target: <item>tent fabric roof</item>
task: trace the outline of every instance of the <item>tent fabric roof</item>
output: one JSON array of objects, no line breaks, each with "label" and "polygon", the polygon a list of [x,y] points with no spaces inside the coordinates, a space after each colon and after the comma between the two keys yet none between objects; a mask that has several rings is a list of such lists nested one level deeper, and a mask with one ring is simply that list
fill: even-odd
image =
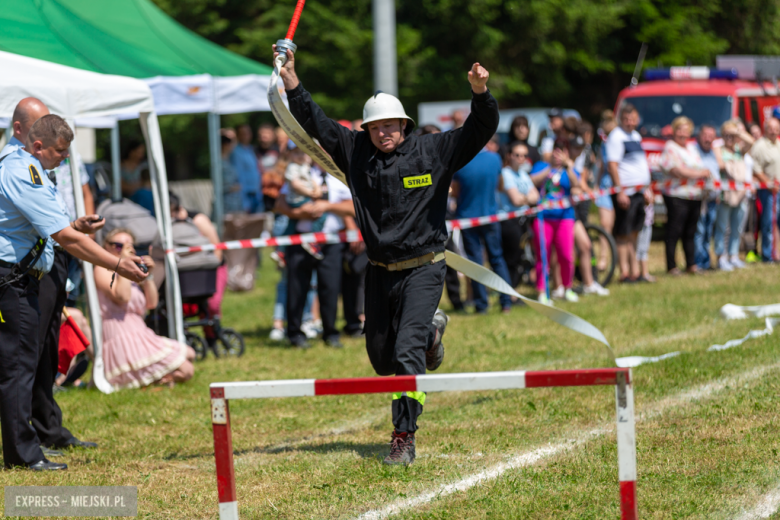
[{"label": "tent fabric roof", "polygon": [[131,113],[149,113],[154,111],[154,103],[151,90],[144,81],[127,77],[103,74],[77,69],[40,60],[0,51],[0,70],[13,72],[0,75],[0,118],[10,118],[18,102],[22,99],[30,96],[37,97],[47,105],[51,112],[70,119],[82,117],[100,117]]},{"label": "tent fabric roof", "polygon": [[169,17],[148,0],[20,0],[9,5],[0,12],[0,50],[91,71],[140,78],[209,74],[213,76],[270,75],[272,68],[241,56],[225,49],[188,30]]}]

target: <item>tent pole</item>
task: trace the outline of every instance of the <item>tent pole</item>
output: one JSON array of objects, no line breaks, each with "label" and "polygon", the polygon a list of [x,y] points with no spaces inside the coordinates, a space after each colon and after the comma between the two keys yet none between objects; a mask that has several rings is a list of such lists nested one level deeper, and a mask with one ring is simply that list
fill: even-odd
[{"label": "tent pole", "polygon": [[111,153],[112,175],[112,181],[111,196],[112,200],[121,200],[122,196],[121,181],[121,160],[120,145],[119,122],[117,119],[111,129]]},{"label": "tent pole", "polygon": [[[111,393],[113,389],[112,385],[106,380],[102,355],[102,319],[94,276],[93,265],[87,262],[82,262],[84,281],[86,289],[92,335],[92,341],[94,353],[93,380],[97,388],[104,393]],[[70,157],[69,161],[77,215],[85,216],[85,205],[78,162],[76,140],[74,131],[74,138],[70,146]],[[75,121],[71,119],[67,123],[75,130]]]},{"label": "tent pole", "polygon": [[211,178],[213,186],[213,217],[220,237],[223,236],[224,227],[223,223],[224,211],[223,203],[224,199],[223,194],[223,176],[221,160],[220,119],[220,115],[215,112],[208,112],[208,119],[209,147],[210,154],[211,172]]},{"label": "tent pole", "polygon": [[[1,137],[0,138],[0,149],[6,145],[10,140],[10,139],[13,134],[13,128],[14,127],[10,126],[7,128],[3,129],[4,131]],[[12,121],[9,121],[9,124],[12,124]]]},{"label": "tent pole", "polygon": [[182,301],[175,256],[173,252],[172,227],[166,169],[159,126],[156,113],[140,113],[140,121],[147,147],[149,157],[150,175],[158,227],[165,250],[166,285],[166,307],[168,315],[168,329],[169,337],[177,339],[179,342],[186,343],[184,333]]}]

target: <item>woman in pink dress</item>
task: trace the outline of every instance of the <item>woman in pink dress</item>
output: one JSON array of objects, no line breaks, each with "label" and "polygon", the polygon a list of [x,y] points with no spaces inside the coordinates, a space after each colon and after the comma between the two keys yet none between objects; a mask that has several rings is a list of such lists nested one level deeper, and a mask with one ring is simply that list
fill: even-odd
[{"label": "woman in pink dress", "polygon": [[[148,309],[156,308],[159,296],[151,275],[139,285],[119,276],[113,277],[114,272],[95,266],[95,278],[103,322],[103,356],[106,378],[116,388],[139,388],[156,382],[164,384],[187,381],[193,376],[195,353],[192,348],[177,341],[156,335],[144,322],[144,317]],[[135,254],[133,246],[134,237],[130,231],[119,228],[108,233],[104,241],[104,248],[118,258]],[[155,264],[149,255],[142,258],[150,270]]]}]

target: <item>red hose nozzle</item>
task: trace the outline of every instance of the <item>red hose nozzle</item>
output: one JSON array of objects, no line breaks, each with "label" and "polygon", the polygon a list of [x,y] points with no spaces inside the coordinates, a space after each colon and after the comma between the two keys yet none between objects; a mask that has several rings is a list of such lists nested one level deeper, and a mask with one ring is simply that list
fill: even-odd
[{"label": "red hose nozzle", "polygon": [[305,0],[298,0],[289,28],[286,35],[285,39],[292,41],[300,19],[305,4]]}]

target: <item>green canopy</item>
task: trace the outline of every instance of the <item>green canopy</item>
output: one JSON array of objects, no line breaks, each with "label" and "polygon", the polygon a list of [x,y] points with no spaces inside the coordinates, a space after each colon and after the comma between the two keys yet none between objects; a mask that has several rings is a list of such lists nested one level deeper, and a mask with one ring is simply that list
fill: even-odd
[{"label": "green canopy", "polygon": [[[214,184],[214,213],[218,225],[222,220],[222,173],[219,138],[220,114],[226,114],[270,110],[266,96],[272,68],[231,52],[201,37],[177,23],[148,0],[14,0],[4,2],[0,17],[0,50],[89,71],[144,79],[151,89],[157,114],[209,113],[208,121],[212,179]],[[85,126],[111,126],[116,130],[116,121],[84,121]],[[115,179],[114,185],[118,187],[119,163],[116,153],[112,160]],[[117,148],[118,136],[118,131],[112,148]]]},{"label": "green canopy", "polygon": [[0,50],[87,70],[140,78],[205,74],[216,76],[235,76],[253,74],[268,76],[273,71],[270,67],[235,54],[199,36],[180,25],[147,0],[17,0],[6,3],[0,15]]}]

